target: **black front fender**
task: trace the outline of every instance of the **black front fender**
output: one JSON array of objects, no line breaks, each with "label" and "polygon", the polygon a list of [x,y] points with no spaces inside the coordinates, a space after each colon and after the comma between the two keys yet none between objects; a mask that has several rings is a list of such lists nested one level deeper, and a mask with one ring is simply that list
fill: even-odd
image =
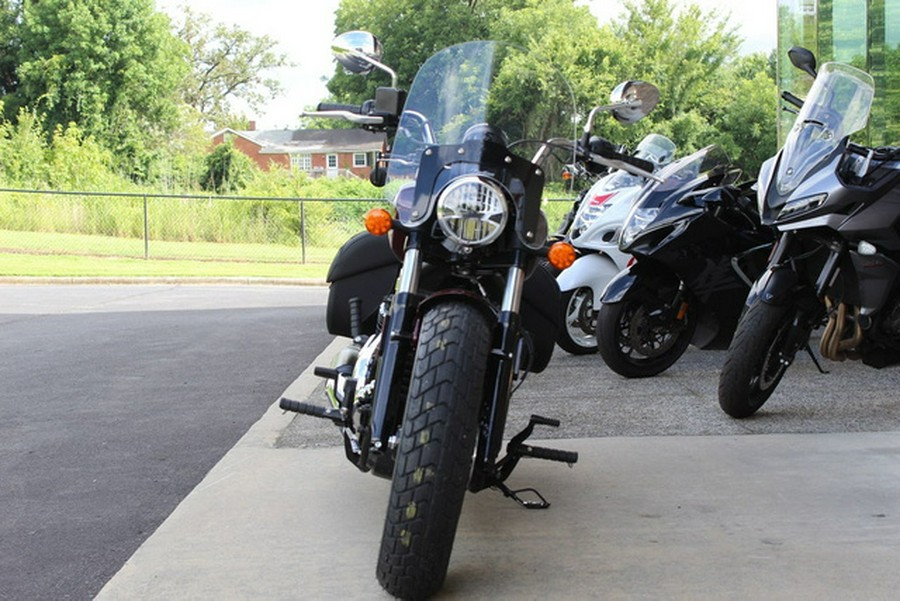
[{"label": "black front fender", "polygon": [[[665,265],[649,260],[635,262],[628,268],[620,272],[609,281],[600,300],[604,304],[612,304],[628,300],[637,294],[641,294],[648,288],[654,288],[669,285],[677,286],[679,282],[677,275]],[[641,285],[637,285],[639,281]]]},{"label": "black front fender", "polygon": [[796,271],[787,266],[769,267],[752,285],[746,301],[748,307],[758,301],[774,306],[782,306],[796,303],[795,297],[800,279]]}]

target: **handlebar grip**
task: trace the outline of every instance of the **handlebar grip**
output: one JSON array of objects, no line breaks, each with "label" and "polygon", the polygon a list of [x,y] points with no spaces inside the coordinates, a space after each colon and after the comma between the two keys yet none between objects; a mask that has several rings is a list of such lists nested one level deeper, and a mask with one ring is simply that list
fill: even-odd
[{"label": "handlebar grip", "polygon": [[782,99],[798,108],[802,108],[803,102],[800,98],[787,91],[783,91],[781,95]]},{"label": "handlebar grip", "polygon": [[344,111],[356,114],[363,114],[361,106],[357,105],[353,105],[332,103],[319,103],[317,106],[317,111]]},{"label": "handlebar grip", "polygon": [[572,464],[578,462],[578,453],[576,452],[562,450],[528,445],[520,445],[520,451],[523,456]]}]

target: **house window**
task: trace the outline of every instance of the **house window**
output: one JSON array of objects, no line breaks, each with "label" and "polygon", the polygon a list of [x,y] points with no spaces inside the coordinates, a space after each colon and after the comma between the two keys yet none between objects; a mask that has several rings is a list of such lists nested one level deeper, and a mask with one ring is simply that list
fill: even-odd
[{"label": "house window", "polygon": [[332,169],[337,169],[338,165],[338,155],[334,154],[328,154],[327,157],[327,168]]},{"label": "house window", "polygon": [[291,165],[292,169],[307,171],[312,171],[312,158],[310,154],[293,154],[291,157]]},{"label": "house window", "polygon": [[353,153],[353,167],[364,167],[368,166],[368,157],[367,153]]}]

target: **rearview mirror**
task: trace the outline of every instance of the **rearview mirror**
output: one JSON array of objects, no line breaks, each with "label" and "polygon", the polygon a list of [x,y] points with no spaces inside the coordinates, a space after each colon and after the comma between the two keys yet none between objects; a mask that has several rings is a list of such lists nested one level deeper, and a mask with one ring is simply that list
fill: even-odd
[{"label": "rearview mirror", "polygon": [[816,65],[816,59],[813,53],[806,48],[794,46],[788,50],[788,55],[791,62],[795,67],[805,72],[814,78],[817,76]]},{"label": "rearview mirror", "polygon": [[621,124],[631,124],[636,122],[649,114],[658,103],[660,94],[658,89],[655,85],[641,81],[627,81],[618,85],[612,92],[610,96],[610,102],[617,107],[612,110],[614,116]]},{"label": "rearview mirror", "polygon": [[337,36],[332,43],[331,50],[337,61],[348,71],[355,74],[368,74],[380,63],[383,53],[381,42],[372,34],[364,31],[350,31]]}]

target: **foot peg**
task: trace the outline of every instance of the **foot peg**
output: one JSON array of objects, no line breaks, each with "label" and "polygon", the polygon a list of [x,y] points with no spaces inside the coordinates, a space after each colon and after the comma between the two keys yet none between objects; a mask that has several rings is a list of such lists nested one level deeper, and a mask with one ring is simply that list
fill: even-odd
[{"label": "foot peg", "polygon": [[578,461],[578,453],[548,448],[533,446],[524,444],[525,440],[532,435],[534,426],[539,425],[554,427],[559,427],[559,420],[544,417],[537,415],[531,415],[528,426],[511,439],[507,446],[507,454],[522,457],[530,457],[573,464]]},{"label": "foot peg", "polygon": [[[532,415],[527,426],[507,443],[507,455],[498,462],[491,485],[501,491],[506,497],[511,498],[524,508],[531,509],[546,509],[551,505],[535,488],[527,488],[512,490],[508,487],[504,483],[522,457],[528,457],[563,462],[571,465],[577,462],[579,453],[524,444],[525,440],[531,435],[535,426],[540,425],[555,427],[560,425],[559,420]],[[521,497],[521,493],[529,493],[537,497],[536,501],[525,500]]]},{"label": "foot peg", "polygon": [[335,424],[342,425],[344,422],[344,418],[343,413],[340,409],[323,407],[293,400],[282,396],[279,402],[279,407],[283,410],[332,420]]}]

